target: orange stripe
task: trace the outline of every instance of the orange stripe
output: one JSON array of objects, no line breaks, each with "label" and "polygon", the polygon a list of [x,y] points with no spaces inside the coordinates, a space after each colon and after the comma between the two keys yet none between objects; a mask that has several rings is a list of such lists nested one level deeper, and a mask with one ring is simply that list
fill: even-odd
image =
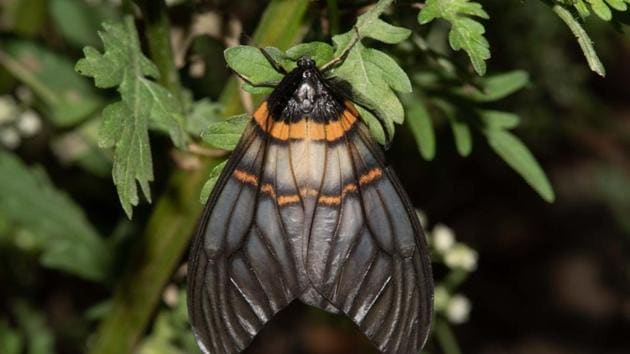
[{"label": "orange stripe", "polygon": [[325,140],[330,142],[335,141],[344,136],[353,126],[357,120],[358,114],[352,103],[345,101],[346,108],[342,113],[341,117],[337,120],[326,123],[319,123],[311,121],[307,116],[295,123],[287,123],[280,121],[275,121],[270,115],[267,102],[265,100],[260,106],[254,114],[254,118],[259,127],[273,137],[279,140],[286,141],[290,139],[297,140],[306,139],[318,141]]},{"label": "orange stripe", "polygon": [[[276,200],[279,206],[295,203],[299,202],[301,198],[318,196],[318,190],[311,188],[301,188],[298,194],[277,195],[273,185],[266,183],[261,186],[260,192],[269,195],[272,199]],[[339,205],[347,194],[356,192],[358,188],[355,183],[347,183],[343,188],[340,195],[319,195],[318,199],[318,203],[328,205]],[[235,169],[233,173],[234,177],[241,182],[247,184],[258,187],[258,180],[256,176],[243,170]],[[363,186],[374,182],[382,176],[382,170],[379,168],[374,168],[359,177],[359,185]]]},{"label": "orange stripe", "polygon": [[361,176],[359,180],[360,185],[364,185],[368,184],[381,177],[382,175],[382,170],[379,168],[374,168],[369,171]]}]

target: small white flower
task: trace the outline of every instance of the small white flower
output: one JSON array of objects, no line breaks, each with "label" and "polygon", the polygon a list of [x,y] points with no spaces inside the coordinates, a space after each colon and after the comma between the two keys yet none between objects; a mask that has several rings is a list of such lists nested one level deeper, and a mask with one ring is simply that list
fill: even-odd
[{"label": "small white flower", "polygon": [[454,246],[455,242],[455,238],[453,230],[445,225],[441,224],[437,224],[434,228],[432,232],[432,237],[433,245],[436,251],[442,254],[446,252]]},{"label": "small white flower", "polygon": [[1,144],[10,149],[13,149],[18,147],[20,143],[21,139],[19,133],[15,128],[11,127],[8,127],[0,129],[0,144]]},{"label": "small white flower", "polygon": [[11,122],[15,120],[17,115],[17,108],[16,103],[11,96],[6,95],[4,96],[0,96],[0,124],[7,123]]},{"label": "small white flower", "polygon": [[22,113],[19,118],[17,124],[17,129],[21,132],[23,136],[29,137],[35,135],[41,128],[41,121],[40,117],[36,112],[31,110],[27,110]]},{"label": "small white flower", "polygon": [[477,265],[478,255],[476,251],[469,247],[464,244],[457,243],[446,252],[444,256],[444,261],[447,266],[452,269],[459,268],[470,272],[476,269]]},{"label": "small white flower", "polygon": [[468,298],[462,295],[458,294],[451,297],[446,309],[446,315],[449,321],[456,324],[460,324],[465,322],[468,320],[471,309],[471,304]]},{"label": "small white flower", "polygon": [[21,85],[16,88],[15,93],[18,99],[23,103],[30,104],[33,100],[33,94],[31,90],[26,86],[25,85]]}]

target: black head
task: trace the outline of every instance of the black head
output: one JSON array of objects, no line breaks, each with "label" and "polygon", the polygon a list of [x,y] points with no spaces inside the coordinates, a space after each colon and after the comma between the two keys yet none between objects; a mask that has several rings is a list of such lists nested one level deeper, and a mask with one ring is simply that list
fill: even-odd
[{"label": "black head", "polygon": [[316,64],[314,60],[307,56],[302,56],[297,62],[298,67],[301,69],[305,70],[312,69],[316,68]]},{"label": "black head", "polygon": [[326,82],[326,80],[319,71],[314,60],[306,56],[302,56],[297,62],[297,68],[286,75],[269,97],[268,102],[272,115],[275,119],[287,121],[297,121],[306,117],[319,121],[326,121],[338,118],[343,109],[342,98],[336,96]]}]

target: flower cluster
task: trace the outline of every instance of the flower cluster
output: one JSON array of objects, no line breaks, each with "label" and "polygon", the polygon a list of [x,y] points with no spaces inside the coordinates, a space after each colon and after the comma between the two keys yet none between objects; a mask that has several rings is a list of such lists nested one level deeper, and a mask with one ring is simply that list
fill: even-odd
[{"label": "flower cluster", "polygon": [[[470,273],[476,270],[478,259],[478,253],[468,245],[457,241],[453,230],[446,225],[437,223],[428,234],[428,241],[431,248],[434,262],[443,264],[448,268],[449,272],[446,277],[436,282],[434,298],[435,300],[435,307],[437,314],[444,316],[448,321],[454,324],[461,324],[468,320],[472,306],[470,300],[462,294],[456,292],[457,289]],[[427,225],[426,217],[420,212],[417,213],[423,226]]]},{"label": "flower cluster", "polygon": [[8,95],[0,96],[0,146],[10,149],[14,149],[19,146],[23,138],[32,137],[40,131],[41,127],[41,119],[38,113],[29,108],[23,109],[19,103],[15,101],[13,97]]}]

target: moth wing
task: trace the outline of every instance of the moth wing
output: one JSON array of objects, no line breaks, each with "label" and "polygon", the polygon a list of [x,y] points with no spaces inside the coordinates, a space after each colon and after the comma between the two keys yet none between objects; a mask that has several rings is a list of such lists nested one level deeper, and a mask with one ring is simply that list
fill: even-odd
[{"label": "moth wing", "polygon": [[[348,180],[343,174],[350,175],[352,182],[337,187],[341,201],[337,207],[319,203],[315,214],[308,247],[307,270],[311,281],[318,292],[334,306],[351,318],[371,341],[384,353],[420,353],[429,331],[432,316],[433,290],[432,276],[426,241],[416,213],[393,171],[386,167],[380,148],[372,140],[361,122],[357,130],[346,136],[345,148],[333,150],[327,154],[328,163],[327,174],[332,180],[324,179],[323,185],[334,185],[333,179]],[[336,165],[341,172],[342,177],[328,173]],[[327,225],[318,222],[318,215],[324,220],[334,220]]]},{"label": "moth wing", "polygon": [[191,251],[189,266],[188,304],[190,320],[197,342],[204,353],[221,354],[238,353],[246,348],[257,333],[275,314],[296,298],[297,284],[295,266],[283,232],[277,205],[274,200],[260,192],[260,186],[269,149],[266,138],[258,133],[255,126],[251,123],[232,154],[213,191],[205,208]]}]

